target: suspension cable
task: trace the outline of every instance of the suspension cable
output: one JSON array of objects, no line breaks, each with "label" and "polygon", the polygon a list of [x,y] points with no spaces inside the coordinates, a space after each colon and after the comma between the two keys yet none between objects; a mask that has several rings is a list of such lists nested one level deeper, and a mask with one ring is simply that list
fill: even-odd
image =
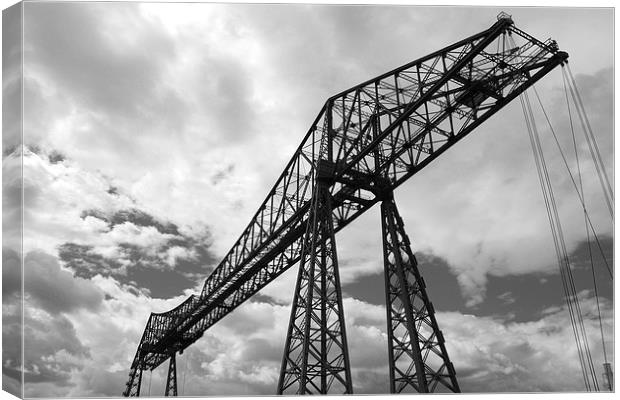
[{"label": "suspension cable", "polygon": [[614,197],[613,190],[609,181],[597,142],[586,114],[581,97],[577,88],[575,80],[567,62],[565,68],[561,68],[564,76],[568,70],[568,76],[564,78],[567,80],[570,93],[575,105],[579,119],[584,130],[584,134],[589,148],[604,195],[608,207],[613,221],[614,217],[613,206]]},{"label": "suspension cable", "polygon": [[[591,224],[585,203],[585,193],[583,187],[583,183],[576,142],[576,140],[570,107],[570,102],[568,102],[568,93],[565,86],[565,93],[567,101],[568,111],[574,150],[577,166],[579,184],[581,191],[576,187],[575,182],[565,157],[547,113],[535,87],[534,91],[540,106],[555,140],[555,142],[563,159],[568,172],[580,198],[584,214],[584,223],[586,230],[588,249],[594,291],[597,307],[599,327],[605,363],[607,363],[607,355],[603,330],[602,323],[602,318],[600,310],[600,303],[597,286],[590,237],[590,230]],[[601,248],[601,254],[610,272],[604,253]],[[592,228],[594,235],[598,238],[593,227]]]},{"label": "suspension cable", "polygon": [[569,314],[577,347],[584,383],[588,391],[598,390],[598,385],[585,330],[580,306],[572,274],[564,237],[551,182],[531,107],[527,93],[523,93],[520,98],[524,113],[537,170],[549,221],[557,257]]},{"label": "suspension cable", "polygon": [[[585,221],[584,222],[586,233],[588,248],[588,252],[595,296],[597,308],[600,333],[604,360],[604,364],[608,363],[602,320],[598,290],[596,280],[596,275],[594,267],[593,255],[590,234],[590,228],[588,225],[588,219],[587,210],[585,204],[585,194],[584,190],[578,151],[577,148],[576,137],[573,123],[571,110],[565,76],[563,75],[563,80],[566,102],[570,125],[574,151],[581,193],[584,200],[583,208]],[[606,261],[604,254],[602,254],[605,261]]]},{"label": "suspension cable", "polygon": [[[581,192],[579,189],[570,168],[566,157],[559,142],[558,138],[546,111],[535,87],[533,87],[534,92],[548,125],[565,166],[582,207],[586,221],[586,223],[592,231],[598,246],[605,265],[612,279],[613,279],[613,273],[608,261],[603,250],[598,236],[590,218],[585,202],[585,198],[583,194],[583,188],[580,170],[579,173],[579,180],[581,188]],[[571,129],[573,129],[572,120],[570,114],[570,108],[569,110],[569,118],[571,121]],[[573,132],[573,137],[574,145],[576,146],[574,135],[574,130]]]}]

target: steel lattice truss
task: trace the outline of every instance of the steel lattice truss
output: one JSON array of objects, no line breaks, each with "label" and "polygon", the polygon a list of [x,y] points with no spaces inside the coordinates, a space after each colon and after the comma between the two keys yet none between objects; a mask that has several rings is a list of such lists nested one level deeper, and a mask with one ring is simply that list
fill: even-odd
[{"label": "steel lattice truss", "polygon": [[390,393],[398,393],[410,391],[425,393],[443,391],[460,392],[453,365],[450,361],[445,347],[443,335],[438,326],[434,313],[434,309],[426,292],[424,281],[418,270],[416,259],[411,249],[409,239],[404,229],[404,224],[397,210],[393,197],[389,196],[381,203],[381,211],[385,273],[388,345],[389,350]]},{"label": "steel lattice truss", "polygon": [[167,377],[165,393],[165,397],[172,396],[177,396],[178,394],[177,376],[176,359],[175,353],[173,352],[170,357],[169,366]]},{"label": "steel lattice truss", "polygon": [[[382,195],[393,190],[477,127],[538,80],[567,59],[568,55],[559,51],[554,41],[541,42],[515,27],[510,17],[502,17],[490,28],[429,55],[349,89],[328,99],[300,145],[251,221],[226,256],[206,280],[201,293],[190,297],[174,310],[150,316],[130,369],[125,396],[138,395],[142,371],[160,366],[174,352],[183,350],[201,337],[206,330],[301,259],[302,241],[311,209],[311,200],[316,189],[318,160],[327,160],[333,183],[330,187],[333,228],[336,233],[379,201]],[[509,45],[508,34],[517,45]]]},{"label": "steel lattice truss", "polygon": [[[352,394],[352,387],[342,304],[336,247],[332,216],[331,196],[327,182],[320,182],[314,199],[307,231],[304,237],[301,262],[285,347],[278,389],[278,394],[312,394],[327,393],[331,389],[336,392]],[[319,181],[321,173],[321,166],[319,166]]]}]

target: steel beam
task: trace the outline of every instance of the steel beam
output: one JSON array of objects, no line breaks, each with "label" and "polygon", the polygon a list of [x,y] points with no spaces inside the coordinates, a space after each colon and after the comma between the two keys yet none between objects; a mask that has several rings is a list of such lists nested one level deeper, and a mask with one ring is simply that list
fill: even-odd
[{"label": "steel beam", "polygon": [[314,197],[310,220],[303,242],[302,259],[299,269],[277,391],[278,394],[324,394],[331,393],[352,394],[352,388],[350,367],[345,327],[335,239],[331,211],[331,196],[328,183],[319,179]]},{"label": "steel beam", "polygon": [[176,361],[175,352],[172,352],[170,356],[169,367],[167,377],[165,393],[165,397],[172,396],[178,396],[177,376]]},{"label": "steel beam", "polygon": [[[130,376],[124,395],[137,395],[138,370],[155,368],[165,362],[172,350],[181,351],[201,337],[205,331],[301,259],[305,234],[309,225],[320,160],[330,161],[333,175],[329,188],[332,226],[333,232],[338,232],[381,200],[380,193],[395,189],[475,129],[529,87],[567,59],[568,55],[559,51],[554,41],[541,42],[514,27],[510,18],[502,18],[488,29],[333,96],[325,103],[293,156],[242,234],[222,261],[206,280],[200,294],[193,295],[175,309],[150,317],[132,363]],[[506,39],[510,34],[519,43],[514,47]]]},{"label": "steel beam", "polygon": [[129,375],[130,377],[129,382],[132,384],[128,384],[124,393],[123,394],[124,397],[139,397],[140,393],[142,378],[143,369],[142,367],[143,363],[138,363],[136,367],[131,369]]},{"label": "steel beam", "polygon": [[460,392],[454,368],[448,356],[443,337],[435,317],[434,309],[426,291],[426,286],[418,268],[417,261],[411,249],[409,240],[391,192],[381,205],[387,322],[390,388],[390,393],[400,393],[410,391],[424,393],[447,391]]}]

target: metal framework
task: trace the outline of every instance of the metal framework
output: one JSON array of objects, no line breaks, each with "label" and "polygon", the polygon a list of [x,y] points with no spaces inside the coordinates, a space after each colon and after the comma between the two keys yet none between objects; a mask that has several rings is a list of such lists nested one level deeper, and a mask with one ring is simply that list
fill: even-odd
[{"label": "metal framework", "polygon": [[460,392],[454,368],[450,361],[445,347],[443,335],[438,326],[433,307],[426,292],[426,286],[417,266],[417,261],[411,249],[409,239],[404,229],[404,224],[398,212],[392,194],[381,205],[381,211],[385,275],[385,284],[389,357],[390,393],[398,393],[410,391],[425,393],[440,391]]},{"label": "metal framework", "polygon": [[[515,27],[511,19],[504,15],[488,29],[328,98],[300,145],[251,221],[226,256],[206,280],[201,293],[191,296],[176,308],[164,313],[150,315],[132,363],[124,396],[139,396],[142,370],[159,367],[174,351],[182,351],[201,337],[205,331],[288,269],[300,261],[311,216],[313,201],[319,191],[330,192],[329,207],[321,206],[322,214],[330,211],[334,234],[339,231],[464,137],[569,57],[552,41],[541,42]],[[323,160],[329,168],[328,189],[320,188],[317,170]],[[334,258],[332,267],[316,267],[313,273],[319,276],[327,269],[338,270]],[[506,35],[511,35],[517,45],[510,45]]]},{"label": "metal framework", "polygon": [[170,357],[169,366],[166,384],[165,395],[166,397],[171,396],[177,396],[178,394],[177,378],[176,359],[175,352],[173,352]]},{"label": "metal framework", "polygon": [[277,392],[281,394],[326,394],[331,389],[340,393],[352,394],[352,385],[340,286],[336,246],[331,209],[331,195],[329,191],[329,165],[323,161],[319,166],[317,191],[314,197],[310,219],[303,241],[301,263],[293,303]]}]

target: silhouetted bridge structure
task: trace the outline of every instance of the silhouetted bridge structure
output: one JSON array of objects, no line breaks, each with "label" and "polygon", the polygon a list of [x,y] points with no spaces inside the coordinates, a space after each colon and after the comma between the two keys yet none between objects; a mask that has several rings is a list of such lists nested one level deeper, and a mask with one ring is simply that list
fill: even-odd
[{"label": "silhouetted bridge structure", "polygon": [[460,391],[454,368],[448,356],[423,279],[420,274],[393,197],[393,191],[568,58],[552,40],[542,42],[515,27],[510,16],[500,14],[498,21],[488,29],[335,95],[327,100],[300,145],[251,221],[223,260],[207,279],[201,293],[191,296],[176,308],[165,313],[151,314],[132,363],[124,396],[139,396],[143,370],[152,370],[170,359],[165,395],[177,395],[175,356],[200,338],[204,332],[292,266],[299,264],[299,269],[277,391],[281,394],[353,393],[343,311],[335,234],[373,206],[380,202],[384,260],[390,387],[391,392]]}]

